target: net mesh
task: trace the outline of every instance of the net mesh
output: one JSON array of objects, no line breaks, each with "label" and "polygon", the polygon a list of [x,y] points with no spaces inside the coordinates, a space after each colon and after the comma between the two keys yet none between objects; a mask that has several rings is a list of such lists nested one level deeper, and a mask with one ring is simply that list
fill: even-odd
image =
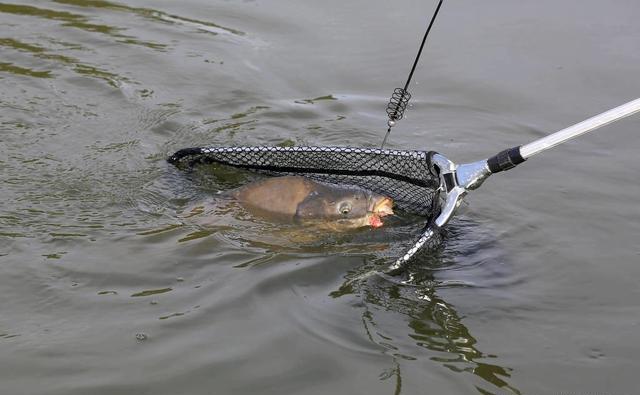
[{"label": "net mesh", "polygon": [[203,147],[182,149],[171,156],[169,162],[178,166],[191,167],[199,163],[216,163],[238,168],[247,169],[270,175],[299,175],[320,181],[348,185],[354,185],[383,194],[392,198],[400,209],[415,214],[431,218],[439,213],[439,201],[438,196],[439,180],[438,173],[431,163],[432,152],[335,147]]},{"label": "net mesh", "polygon": [[[390,197],[394,200],[396,207],[409,213],[426,217],[424,231],[429,228],[433,220],[440,214],[440,179],[437,166],[433,166],[432,157],[436,152],[338,147],[277,147],[250,146],[246,147],[211,147],[189,148],[179,150],[167,160],[180,168],[191,167],[199,163],[210,164],[218,164],[245,169],[273,176],[296,175],[304,176],[318,181],[346,185],[355,185]],[[426,242],[419,240],[409,251],[412,257]]]}]

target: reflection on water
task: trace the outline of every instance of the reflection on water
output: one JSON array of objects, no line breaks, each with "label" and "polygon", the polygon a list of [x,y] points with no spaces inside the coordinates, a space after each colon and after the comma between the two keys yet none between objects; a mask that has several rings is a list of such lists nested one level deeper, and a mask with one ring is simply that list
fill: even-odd
[{"label": "reflection on water", "polygon": [[134,13],[147,18],[168,23],[178,23],[193,26],[203,31],[218,35],[221,31],[240,36],[246,34],[239,30],[218,25],[214,23],[182,17],[151,9],[130,7],[122,4],[112,2],[97,0],[53,0],[57,3],[66,4],[82,7],[99,8],[103,8]]},{"label": "reflection on water", "polygon": [[[454,307],[438,296],[437,292],[439,285],[428,265],[405,274],[406,280],[395,278],[372,276],[363,281],[352,281],[351,278],[357,278],[372,268],[364,266],[349,274],[349,280],[338,290],[330,294],[336,298],[351,294],[357,294],[363,299],[364,305],[362,320],[365,330],[370,341],[381,346],[391,355],[396,366],[381,376],[381,379],[392,379],[396,381],[396,394],[402,393],[402,366],[416,360],[427,358],[456,373],[470,373],[485,381],[474,385],[481,394],[495,394],[495,388],[515,394],[522,393],[509,382],[511,369],[497,363],[488,363],[488,359],[498,359],[496,355],[480,351],[476,339],[465,325]],[[407,324],[408,333],[398,333],[395,327],[386,328],[387,324],[400,319]],[[436,251],[430,258],[435,267],[446,265]],[[426,349],[428,353],[420,352],[416,347]],[[486,383],[493,385],[487,388]]]},{"label": "reflection on water", "polygon": [[[97,33],[114,39],[116,43],[145,46],[150,49],[161,51],[166,51],[170,45],[150,40],[146,40],[123,32],[134,29],[133,27],[115,26],[104,23],[98,23],[92,17],[78,13],[26,5],[6,3],[0,3],[0,13],[9,14],[25,17],[31,17],[60,22],[62,26],[82,30],[89,33]],[[115,87],[119,81],[129,80],[113,71],[108,71],[96,65],[92,65],[72,56],[53,53],[54,48],[47,48],[53,44],[63,45],[65,50],[86,51],[91,50],[79,44],[52,40],[48,37],[40,37],[48,41],[46,45],[24,42],[8,37],[0,37],[0,47],[10,48],[30,55],[40,59],[63,64],[78,74],[103,80]],[[54,3],[76,7],[105,9],[117,12],[127,12],[159,23],[189,27],[215,35],[221,34],[239,37],[243,37],[245,33],[236,29],[221,26],[211,22],[192,19],[169,14],[151,9],[130,7],[125,5],[106,1],[82,0],[55,0]],[[55,70],[47,70],[35,69],[18,64],[7,62],[0,62],[0,72],[39,78],[52,78],[55,74]]]},{"label": "reflection on water", "polygon": [[124,28],[117,27],[103,24],[90,23],[88,17],[80,14],[41,8],[32,6],[11,4],[0,3],[0,12],[5,13],[23,16],[29,16],[58,21],[63,22],[62,26],[75,28],[90,32],[103,34],[117,39],[117,42],[142,45],[155,49],[163,49],[166,45],[142,41],[138,40],[131,36],[125,35],[120,33]]},{"label": "reflection on water", "polygon": [[[40,59],[48,60],[60,63],[70,67],[72,71],[80,75],[101,79],[105,81],[113,87],[117,87],[118,81],[126,81],[127,79],[118,75],[101,69],[95,66],[83,63],[78,59],[68,56],[50,53],[46,48],[38,45],[25,43],[11,38],[0,38],[0,47],[11,48],[31,55]],[[15,74],[21,74],[39,78],[51,78],[53,71],[35,71],[8,64],[2,64],[6,66],[3,71],[11,72]]]},{"label": "reflection on water", "polygon": [[0,63],[0,72],[4,72],[11,73],[17,75],[21,75],[33,77],[38,78],[51,78],[51,71],[38,71],[14,65],[10,63]]}]

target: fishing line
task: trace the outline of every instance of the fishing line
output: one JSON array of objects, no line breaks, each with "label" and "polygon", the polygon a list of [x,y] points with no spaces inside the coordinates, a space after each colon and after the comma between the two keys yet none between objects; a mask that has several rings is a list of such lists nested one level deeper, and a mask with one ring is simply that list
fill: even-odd
[{"label": "fishing line", "polygon": [[404,112],[412,95],[408,91],[409,85],[417,65],[425,44],[427,38],[443,2],[443,0],[440,0],[427,28],[410,72],[406,82],[404,88],[396,88],[393,93],[387,106],[386,111],[388,115],[388,129],[382,142],[381,149],[383,148],[391,131],[391,128],[395,126],[396,122],[403,118]]}]

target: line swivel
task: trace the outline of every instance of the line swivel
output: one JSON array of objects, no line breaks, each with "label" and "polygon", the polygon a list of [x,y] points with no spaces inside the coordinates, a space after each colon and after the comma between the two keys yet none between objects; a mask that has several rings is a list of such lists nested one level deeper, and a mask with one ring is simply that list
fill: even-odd
[{"label": "line swivel", "polygon": [[425,44],[428,35],[432,27],[436,17],[444,0],[439,0],[437,7],[431,19],[421,43],[420,47],[406,82],[404,88],[395,88],[386,109],[388,117],[388,128],[382,143],[381,148],[383,148],[391,131],[391,128],[395,126],[397,122],[402,119],[407,108],[411,95],[408,91],[409,85]]}]

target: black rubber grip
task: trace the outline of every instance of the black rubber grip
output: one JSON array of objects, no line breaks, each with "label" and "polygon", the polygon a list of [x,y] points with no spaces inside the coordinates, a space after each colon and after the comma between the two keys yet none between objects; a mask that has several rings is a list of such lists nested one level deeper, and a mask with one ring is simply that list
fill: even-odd
[{"label": "black rubber grip", "polygon": [[525,161],[525,159],[521,156],[520,151],[520,146],[505,150],[490,158],[487,161],[489,168],[492,173],[495,173],[511,169],[512,168]]}]

